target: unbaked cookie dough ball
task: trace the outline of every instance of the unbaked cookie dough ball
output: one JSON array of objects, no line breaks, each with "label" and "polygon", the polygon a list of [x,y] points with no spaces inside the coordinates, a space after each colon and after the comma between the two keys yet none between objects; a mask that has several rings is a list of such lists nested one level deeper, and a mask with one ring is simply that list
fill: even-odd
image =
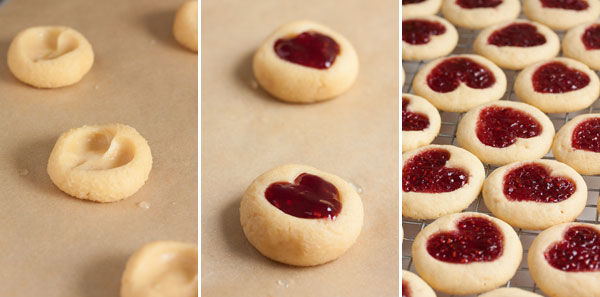
[{"label": "unbaked cookie dough ball", "polygon": [[66,193],[77,198],[101,202],[113,202],[129,197],[140,189],[148,178],[152,165],[152,157],[150,149],[145,139],[134,128],[121,124],[110,124],[106,125],[85,126],[67,131],[60,136],[52,151],[48,162],[47,171],[54,184],[60,189]]},{"label": "unbaked cookie dough ball", "polygon": [[353,47],[346,38],[325,26],[311,21],[296,21],[285,25],[278,29],[268,37],[254,55],[253,62],[254,75],[261,86],[274,97],[284,101],[300,103],[310,103],[330,99],[339,95],[349,89],[357,77],[359,66],[358,57]]},{"label": "unbaked cookie dough ball", "polygon": [[10,70],[17,79],[32,86],[40,88],[57,88],[72,85],[80,81],[85,74],[90,70],[94,61],[94,54],[91,45],[83,35],[71,28],[62,26],[42,26],[25,29],[16,35],[9,46],[7,57],[8,66]]},{"label": "unbaked cookie dough ball", "polygon": [[189,49],[196,52],[198,51],[198,1],[187,1],[177,10],[173,26],[173,33],[175,38],[180,44]]},{"label": "unbaked cookie dough ball", "polygon": [[312,266],[322,264],[336,259],[354,244],[361,230],[363,221],[363,207],[359,195],[349,183],[332,174],[305,165],[285,165],[270,170],[255,179],[248,188],[243,196],[240,208],[240,220],[246,237],[259,252],[270,259],[290,265],[303,266]]}]

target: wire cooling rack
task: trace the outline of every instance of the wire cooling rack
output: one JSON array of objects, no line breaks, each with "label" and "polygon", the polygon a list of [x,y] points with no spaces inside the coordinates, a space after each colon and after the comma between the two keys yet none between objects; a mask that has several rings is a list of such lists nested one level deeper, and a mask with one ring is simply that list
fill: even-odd
[{"label": "wire cooling rack", "polygon": [[[523,259],[515,275],[505,286],[510,287],[515,287],[534,292],[545,296],[536,285],[530,275],[527,263],[527,253],[532,242],[540,231],[537,231],[515,228],[524,248]],[[402,268],[416,273],[413,264],[411,252],[412,244],[417,234],[434,220],[416,220],[403,217],[402,224],[404,235],[402,246]],[[588,199],[585,209],[576,221],[587,223],[599,223],[597,208],[597,203],[600,192],[600,176],[582,176],[588,185]],[[439,134],[432,143],[436,144],[457,145],[456,134],[457,126],[463,114],[448,112],[441,112],[442,123]],[[554,114],[548,114],[557,132],[567,121],[580,114],[600,112],[600,100],[596,100],[592,106],[587,109],[577,112]],[[473,53],[472,45],[479,31],[458,28],[459,40],[457,47],[452,54],[460,54]],[[402,93],[412,93],[412,83],[415,75],[427,62],[411,62],[403,61],[403,67],[406,73],[406,78]],[[515,78],[518,72],[511,70],[503,69],[507,77],[507,91],[502,100],[519,101],[513,90]],[[483,202],[481,195],[464,211],[477,212],[492,215]],[[499,166],[484,164],[486,176]],[[438,297],[455,296],[436,291]],[[543,159],[554,159],[553,154],[549,153]],[[561,40],[563,34],[559,33]]]}]

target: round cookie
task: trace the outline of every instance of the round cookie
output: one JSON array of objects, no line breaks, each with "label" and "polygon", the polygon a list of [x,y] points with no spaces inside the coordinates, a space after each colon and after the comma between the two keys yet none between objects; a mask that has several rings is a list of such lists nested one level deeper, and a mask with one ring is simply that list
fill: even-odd
[{"label": "round cookie", "polygon": [[353,47],[348,40],[341,35],[322,25],[309,21],[295,21],[287,24],[278,29],[268,37],[254,55],[253,62],[254,75],[261,86],[274,97],[284,101],[300,103],[310,103],[330,99],[341,94],[350,88],[357,76],[359,67],[358,57]]},{"label": "round cookie", "polygon": [[456,133],[458,144],[475,155],[484,163],[498,165],[502,165],[517,161],[538,159],[543,157],[550,150],[554,134],[554,127],[551,120],[543,113],[534,107],[524,103],[502,100],[479,106],[468,111],[462,118],[458,125]]},{"label": "round cookie", "polygon": [[582,177],[570,167],[562,163],[552,160],[519,161],[496,169],[489,175],[484,184],[482,193],[486,206],[495,216],[515,227],[532,230],[543,230],[558,224],[574,221],[585,208],[587,199],[587,186]]},{"label": "round cookie", "polygon": [[436,290],[449,294],[456,295],[474,294],[488,291],[504,284],[515,274],[521,262],[523,250],[518,236],[512,227],[503,221],[481,213],[465,212],[445,216],[438,219],[424,228],[417,236],[412,246],[413,262],[418,273],[424,280]]},{"label": "round cookie", "polygon": [[428,284],[415,274],[409,271],[402,270],[402,297],[436,297],[435,293]]},{"label": "round cookie", "polygon": [[437,109],[425,99],[411,94],[402,94],[402,152],[408,151],[431,143],[439,133],[441,122],[441,118]]},{"label": "round cookie", "polygon": [[447,214],[459,212],[467,208],[479,195],[485,176],[485,171],[483,165],[475,156],[461,148],[449,145],[430,145],[402,154],[403,163],[402,168],[402,216],[418,219],[435,219]]},{"label": "round cookie", "polygon": [[432,61],[419,70],[413,81],[413,88],[416,95],[426,98],[439,110],[453,112],[465,112],[476,106],[502,98],[506,90],[506,76],[500,68],[485,58],[477,55],[470,55],[466,54],[440,58]]},{"label": "round cookie", "polygon": [[559,37],[549,28],[541,24],[524,20],[514,20],[486,28],[479,33],[474,43],[474,51],[479,54],[489,59],[502,68],[517,70],[540,61],[550,59],[556,56],[560,50],[560,44]]},{"label": "round cookie", "polygon": [[565,124],[556,134],[552,147],[552,151],[555,158],[559,161],[565,163],[573,168],[579,173],[585,175],[595,175],[600,174],[600,144],[598,140],[600,137],[600,114],[584,114],[576,117]]},{"label": "round cookie", "polygon": [[12,41],[8,49],[7,60],[9,69],[18,80],[35,87],[42,88],[57,88],[72,85],[80,81],[93,65],[94,55],[91,45],[84,36],[72,28],[61,26],[41,26],[26,29],[17,34]]},{"label": "round cookie", "polygon": [[592,23],[588,23],[582,24],[571,29],[566,33],[563,39],[562,46],[563,52],[565,56],[582,62],[591,68],[597,71],[600,70],[600,22],[596,22]]},{"label": "round cookie", "polygon": [[471,29],[482,29],[492,25],[505,22],[511,20],[516,19],[520,11],[520,0],[444,0],[442,4],[442,13],[445,18],[456,26]]},{"label": "round cookie", "polygon": [[595,297],[600,296],[600,253],[600,226],[591,224],[575,223],[567,223],[552,227],[540,233],[534,240],[528,252],[528,264],[531,275],[538,287],[546,294],[551,297]]},{"label": "round cookie", "polygon": [[521,290],[523,289],[515,288],[499,288],[481,295],[478,296],[481,297],[543,297],[540,295],[532,292]]},{"label": "round cookie", "polygon": [[402,20],[402,59],[410,61],[424,60],[428,60],[445,56],[451,53],[457,45],[458,39],[458,34],[454,26],[444,19],[437,16],[423,16],[404,19]]},{"label": "round cookie", "polygon": [[580,24],[593,21],[600,16],[600,2],[597,0],[523,0],[523,12],[528,19],[541,23],[555,30],[563,31],[574,27]]},{"label": "round cookie", "polygon": [[198,1],[187,1],[180,6],[176,13],[173,26],[173,33],[176,40],[182,45],[190,50],[197,52],[198,50]]},{"label": "round cookie", "polygon": [[290,265],[303,266],[313,266],[335,260],[354,244],[360,232],[363,221],[363,207],[359,195],[349,183],[336,176],[308,166],[291,164],[271,169],[254,180],[243,195],[240,208],[240,221],[247,239],[259,252],[270,259]]},{"label": "round cookie", "polygon": [[402,0],[402,19],[421,16],[436,15],[441,7],[442,0]]}]

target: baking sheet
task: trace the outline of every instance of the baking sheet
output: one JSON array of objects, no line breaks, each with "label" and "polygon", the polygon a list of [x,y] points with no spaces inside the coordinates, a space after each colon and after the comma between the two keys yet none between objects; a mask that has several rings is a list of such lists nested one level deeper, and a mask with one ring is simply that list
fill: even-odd
[{"label": "baking sheet", "polygon": [[[201,83],[202,171],[201,191],[202,281],[201,289],[203,296],[397,296],[399,271],[398,220],[399,199],[398,182],[398,104],[399,100],[398,75],[398,1],[335,0],[256,1],[202,0],[202,79]],[[263,257],[246,240],[239,221],[239,206],[243,192],[255,177],[269,169],[287,163],[299,163],[313,166],[341,177],[361,188],[365,214],[364,226],[356,244],[336,261],[316,267],[300,268],[280,264]],[[258,87],[253,79],[251,64],[252,54],[266,37],[279,26],[298,19],[309,19],[325,24],[347,37],[357,50],[361,68],[355,85],[345,94],[331,101],[309,105],[289,104],[275,100]]]},{"label": "baking sheet", "polygon": [[[141,0],[137,1],[80,1],[11,0],[0,6],[0,152],[0,296],[70,296],[93,297],[119,296],[120,277],[128,256],[144,243],[155,240],[177,240],[197,243],[197,136],[197,55],[180,47],[172,37],[171,28],[175,11],[182,1]],[[120,122],[136,128],[148,141],[154,158],[154,164],[146,185],[132,197],[118,203],[102,204],[72,198],[55,187],[46,173],[47,160],[57,138],[63,131],[88,124],[98,124]],[[92,70],[77,85],[53,90],[40,90],[22,84],[10,74],[6,62],[7,46],[18,31],[35,25],[68,25],[82,33],[92,44],[96,57]],[[147,210],[135,205],[144,200],[152,206]]]}]

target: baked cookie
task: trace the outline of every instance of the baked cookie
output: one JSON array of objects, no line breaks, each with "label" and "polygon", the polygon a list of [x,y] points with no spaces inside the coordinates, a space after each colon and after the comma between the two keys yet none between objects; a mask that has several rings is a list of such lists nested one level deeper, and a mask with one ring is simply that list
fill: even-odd
[{"label": "baked cookie", "polygon": [[566,223],[549,228],[538,235],[534,240],[528,252],[528,266],[533,279],[540,289],[550,297],[596,297],[600,295],[600,226],[591,224],[575,223]]},{"label": "baked cookie", "polygon": [[524,103],[502,100],[479,106],[470,110],[463,117],[458,125],[456,133],[458,144],[478,157],[482,162],[497,165],[502,165],[517,161],[538,159],[543,157],[550,150],[554,134],[554,127],[551,120],[543,113],[534,107]]},{"label": "baked cookie", "polygon": [[584,64],[572,59],[560,57],[540,62],[529,66],[519,73],[515,81],[514,90],[520,100],[534,106],[547,113],[560,113],[577,111],[589,107],[598,97],[600,90],[600,83],[597,75],[588,67]]},{"label": "baked cookie", "polygon": [[430,145],[402,154],[403,163],[402,168],[402,216],[418,219],[435,219],[447,214],[455,213],[466,209],[479,195],[485,176],[485,171],[483,165],[475,156],[461,148],[449,145]]},{"label": "baked cookie", "polygon": [[61,26],[41,26],[26,29],[17,34],[12,41],[8,49],[7,60],[9,69],[18,80],[35,87],[42,88],[57,88],[72,85],[80,81],[91,68],[94,61],[94,54],[91,45],[83,35],[72,28]]},{"label": "baked cookie", "polygon": [[492,25],[505,22],[511,20],[516,19],[520,11],[520,4],[519,0],[444,0],[441,8],[443,16],[454,25],[470,29],[482,29]]},{"label": "baked cookie", "polygon": [[198,1],[187,1],[180,6],[176,13],[173,26],[173,33],[175,38],[180,44],[189,49],[196,52],[198,51]]},{"label": "baked cookie", "polygon": [[541,23],[555,30],[567,30],[580,24],[596,20],[600,15],[600,2],[597,0],[523,0],[523,12],[528,19]]},{"label": "baked cookie", "polygon": [[515,227],[532,230],[543,230],[558,224],[574,221],[585,208],[587,199],[587,186],[582,177],[570,167],[562,163],[552,160],[519,161],[496,169],[489,175],[484,184],[482,193],[486,206],[495,216]]},{"label": "baked cookie", "polygon": [[284,165],[268,171],[253,181],[243,196],[240,208],[240,221],[247,239],[263,255],[273,260],[287,264],[299,266],[310,266],[322,264],[336,259],[354,244],[360,232],[363,221],[363,207],[359,195],[349,183],[334,175],[303,165]]},{"label": "baked cookie", "polygon": [[501,67],[516,70],[525,68],[527,66],[540,61],[550,59],[556,56],[560,50],[560,44],[559,37],[549,28],[541,24],[524,20],[516,20],[489,27],[480,32],[474,42],[474,51],[479,54],[489,59]]},{"label": "baked cookie", "polygon": [[438,110],[425,99],[411,94],[402,94],[402,152],[408,151],[431,143],[438,134],[441,124],[441,119]]},{"label": "baked cookie", "polygon": [[401,71],[401,85],[404,86],[406,73],[405,72],[404,68],[402,66]]},{"label": "baked cookie", "polygon": [[413,89],[415,94],[425,98],[440,110],[452,112],[465,112],[474,107],[482,104],[500,99],[506,90],[506,76],[500,68],[482,56],[468,55],[459,55],[436,59],[423,67],[416,75],[413,81]]},{"label": "baked cookie", "polygon": [[564,55],[582,62],[591,68],[597,71],[600,70],[600,22],[596,22],[592,23],[586,23],[573,28],[568,31],[563,38],[562,47]]},{"label": "baked cookie", "polygon": [[600,114],[584,114],[576,117],[565,124],[556,134],[552,147],[552,151],[555,158],[559,161],[567,164],[581,174],[586,175],[595,175],[600,174],[600,142],[597,140],[600,139]]},{"label": "baked cookie", "polygon": [[402,297],[436,297],[435,293],[431,287],[415,274],[409,271],[402,270]]},{"label": "baked cookie", "polygon": [[521,290],[523,289],[515,288],[499,288],[481,295],[478,296],[481,297],[543,297],[540,295],[532,292]]},{"label": "baked cookie", "polygon": [[441,7],[442,0],[402,0],[402,19],[421,16],[436,15]]},{"label": "baked cookie", "polygon": [[445,56],[451,53],[457,45],[458,39],[458,34],[454,26],[444,19],[437,16],[423,16],[404,19],[402,20],[402,59],[410,61],[421,60],[428,60]]},{"label": "baked cookie", "polygon": [[296,21],[285,25],[278,29],[268,37],[254,55],[253,62],[253,70],[258,83],[270,94],[283,101],[302,103],[308,103],[330,99],[341,94],[350,88],[357,76],[359,67],[358,57],[352,45],[343,36],[324,26],[310,21]]},{"label": "baked cookie", "polygon": [[488,291],[506,283],[516,272],[521,262],[523,250],[518,236],[511,226],[500,220],[481,213],[464,212],[445,216],[438,219],[424,228],[417,236],[412,246],[413,261],[418,274],[430,285],[438,291],[455,295],[475,294]]}]

